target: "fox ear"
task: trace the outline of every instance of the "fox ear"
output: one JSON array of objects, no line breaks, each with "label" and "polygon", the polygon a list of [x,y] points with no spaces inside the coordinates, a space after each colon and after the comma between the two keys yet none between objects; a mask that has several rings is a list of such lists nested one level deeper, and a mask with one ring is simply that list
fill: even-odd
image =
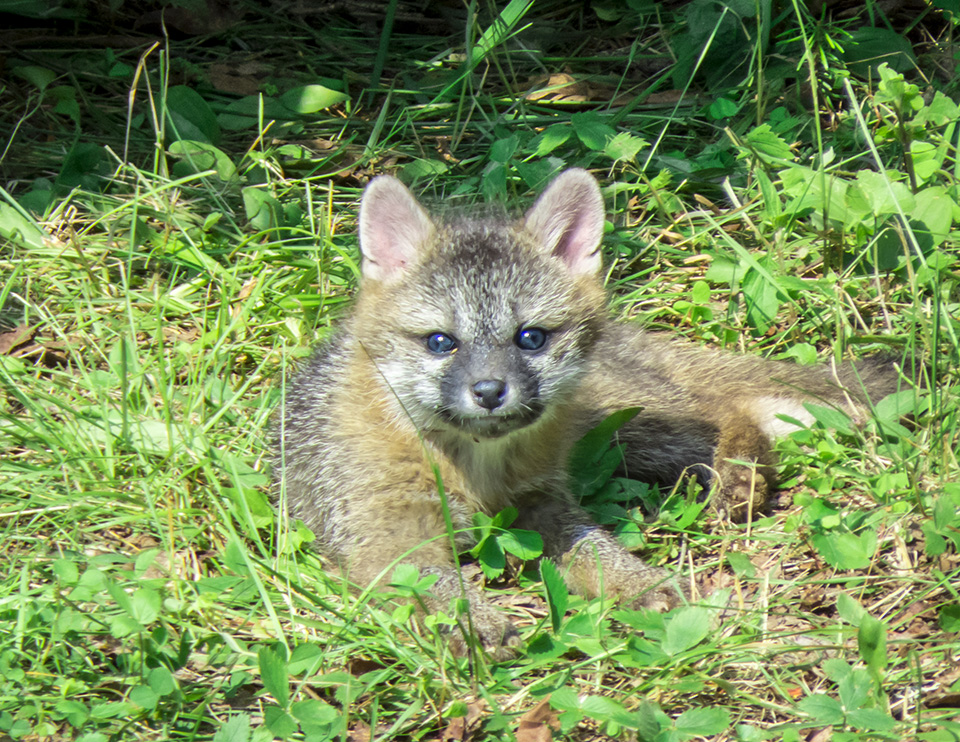
[{"label": "fox ear", "polygon": [[375,178],[366,186],[361,201],[359,217],[359,238],[362,257],[362,275],[366,278],[383,281],[398,277],[415,258],[422,247],[431,240],[435,232],[434,223],[409,190],[397,179],[391,176],[384,175]]},{"label": "fox ear", "polygon": [[561,259],[572,274],[594,274],[601,268],[601,255],[599,249],[603,234],[604,218],[604,202],[597,181],[584,169],[569,169],[554,179],[528,212],[524,221],[526,228],[537,240],[544,250]]}]

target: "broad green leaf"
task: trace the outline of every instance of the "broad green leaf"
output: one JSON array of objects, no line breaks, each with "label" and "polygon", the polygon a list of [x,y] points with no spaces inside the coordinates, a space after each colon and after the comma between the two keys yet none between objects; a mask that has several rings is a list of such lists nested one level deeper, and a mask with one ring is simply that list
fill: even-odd
[{"label": "broad green leaf", "polygon": [[756,572],[756,568],[747,555],[740,552],[728,552],[726,556],[728,563],[738,576],[751,578],[755,576]]},{"label": "broad green leaf", "polygon": [[811,539],[815,547],[828,564],[835,568],[843,570],[853,570],[866,569],[869,565],[876,549],[870,549],[866,539],[851,533],[841,533],[831,532],[823,534],[815,534]]},{"label": "broad green leaf", "polygon": [[294,648],[287,664],[288,673],[292,675],[309,675],[314,673],[321,667],[324,657],[324,653],[319,645],[311,643],[305,643]]},{"label": "broad green leaf", "polygon": [[310,114],[333,106],[349,99],[347,94],[319,85],[313,84],[292,89],[280,96],[280,102],[287,108],[301,115]]},{"label": "broad green leaf", "polygon": [[296,733],[299,725],[288,713],[281,708],[276,706],[267,706],[264,710],[263,714],[265,724],[273,735],[282,739],[286,739]]},{"label": "broad green leaf", "polygon": [[12,67],[9,71],[13,74],[27,81],[42,91],[51,85],[58,76],[54,71],[44,67],[28,65]]},{"label": "broad green leaf", "polygon": [[942,606],[939,611],[939,622],[940,626],[944,631],[954,633],[960,633],[960,603],[953,603]]},{"label": "broad green leaf", "polygon": [[171,87],[167,92],[165,103],[168,122],[167,133],[170,140],[182,139],[208,143],[215,145],[220,141],[220,130],[216,117],[204,99],[192,88],[182,85]]},{"label": "broad green leaf", "polygon": [[869,170],[861,170],[857,176],[857,186],[868,204],[874,217],[881,218],[898,214],[902,212],[909,215],[913,213],[916,207],[916,200],[905,183],[895,179],[896,174],[891,171],[880,173]]},{"label": "broad green leaf", "polygon": [[858,632],[858,646],[860,655],[867,667],[878,677],[887,665],[887,650],[886,629],[883,623],[867,613],[862,620]]},{"label": "broad green leaf", "polygon": [[567,123],[561,124],[554,124],[546,128],[540,135],[537,143],[536,156],[541,157],[548,154],[567,141],[573,132],[572,127]]},{"label": "broad green leaf", "polygon": [[402,167],[402,171],[405,179],[409,182],[414,182],[421,179],[435,177],[441,175],[449,170],[449,166],[447,163],[437,160],[416,159]]},{"label": "broad green leaf", "polygon": [[334,707],[322,700],[318,699],[310,699],[302,701],[296,702],[291,706],[291,714],[302,723],[307,723],[317,725],[331,724],[335,722],[340,718],[340,714]]},{"label": "broad green leaf", "polygon": [[675,721],[675,727],[680,733],[698,736],[717,735],[730,728],[730,716],[728,710],[721,708],[692,708],[682,713]]},{"label": "broad green leaf", "polygon": [[[47,234],[41,229],[23,212],[19,208],[0,202],[0,236],[16,244],[20,244],[31,249],[43,249],[45,242],[49,239]],[[2,195],[7,195],[1,190]]]},{"label": "broad green leaf", "polygon": [[533,560],[543,553],[543,540],[539,533],[532,531],[520,529],[511,529],[501,534],[497,539],[500,545],[504,550],[525,561]]},{"label": "broad green leaf", "polygon": [[803,406],[814,418],[814,419],[824,427],[830,429],[834,429],[846,433],[852,433],[851,420],[849,416],[837,408],[818,405],[810,402],[804,402]]},{"label": "broad green leaf", "polygon": [[206,142],[184,140],[172,142],[168,150],[169,154],[179,159],[174,168],[176,177],[185,177],[190,174],[213,170],[221,180],[231,180],[236,174],[236,167],[230,159],[224,152],[213,145]]},{"label": "broad green leaf", "polygon": [[133,703],[147,710],[151,710],[155,709],[160,699],[158,695],[153,689],[146,685],[138,685],[131,690],[129,694],[129,700]]},{"label": "broad green leaf", "polygon": [[832,725],[842,723],[844,719],[843,709],[838,700],[824,694],[812,694],[801,699],[797,706],[800,711],[811,716],[818,722],[822,724]]},{"label": "broad green leaf", "polygon": [[481,568],[487,579],[492,579],[501,575],[506,567],[506,561],[504,553],[497,538],[489,537],[483,540],[478,546],[471,550],[471,554],[476,557]]},{"label": "broad green leaf", "polygon": [[662,647],[665,652],[670,655],[676,655],[698,644],[710,633],[711,615],[709,611],[696,606],[687,606],[680,609],[667,619],[665,638]]},{"label": "broad green leaf", "polygon": [[545,596],[550,612],[551,626],[554,633],[559,632],[568,604],[569,593],[566,585],[556,566],[552,560],[544,558],[540,563],[540,571],[544,586]]},{"label": "broad green leaf", "polygon": [[606,144],[603,151],[605,155],[616,161],[626,160],[633,161],[641,150],[648,146],[648,142],[641,138],[633,135],[627,132],[620,132],[611,138]]},{"label": "broad green leaf", "polygon": [[896,720],[888,713],[878,708],[862,708],[852,710],[847,713],[847,719],[848,723],[859,730],[869,731],[884,732],[893,730],[896,726]]},{"label": "broad green leaf", "polygon": [[268,647],[261,647],[257,653],[261,679],[265,689],[274,697],[281,708],[286,709],[289,703],[289,686],[286,662],[272,649]]},{"label": "broad green leaf", "polygon": [[580,709],[587,715],[594,719],[605,722],[613,722],[627,728],[635,728],[639,722],[635,715],[629,712],[619,703],[611,698],[603,696],[592,695],[587,697],[580,703]]},{"label": "broad green leaf", "polygon": [[497,140],[491,145],[489,157],[493,161],[506,164],[510,158],[514,155],[519,144],[519,138],[515,135],[509,137]]},{"label": "broad green leaf", "polygon": [[691,301],[696,304],[706,304],[710,302],[711,296],[710,286],[708,282],[700,280],[693,283],[690,293]]},{"label": "broad green leaf", "polygon": [[168,695],[174,692],[177,687],[176,681],[173,675],[166,666],[160,665],[151,669],[147,676],[147,680],[150,687],[160,696]]},{"label": "broad green leaf", "polygon": [[79,701],[66,699],[58,702],[55,707],[56,711],[60,714],[75,728],[79,728],[85,724],[90,715],[89,710],[86,705]]},{"label": "broad green leaf", "polygon": [[148,625],[157,620],[161,608],[162,600],[160,594],[156,590],[145,588],[140,588],[135,590],[131,597],[131,615],[142,624]]},{"label": "broad green leaf", "polygon": [[213,737],[212,742],[249,742],[251,733],[250,718],[248,714],[239,714],[230,718],[218,728]]},{"label": "broad green leaf", "polygon": [[717,120],[725,119],[734,116],[738,112],[739,108],[735,101],[725,97],[720,97],[712,102],[708,108],[708,114],[712,119]]},{"label": "broad green leaf", "polygon": [[596,151],[604,150],[608,140],[614,137],[616,133],[614,129],[606,123],[594,112],[585,112],[571,115],[571,124],[578,137],[587,148]]},{"label": "broad green leaf", "polygon": [[843,620],[855,627],[859,627],[864,617],[868,615],[866,611],[861,604],[846,592],[840,592],[837,597],[837,603],[838,613]]},{"label": "broad green leaf", "polygon": [[929,245],[922,245],[925,249],[938,246],[949,237],[952,224],[957,206],[955,201],[950,196],[945,188],[938,186],[932,186],[920,190],[915,196],[915,207],[909,214],[910,218],[921,221],[928,231],[930,236]]},{"label": "broad green leaf", "polygon": [[795,156],[788,143],[779,135],[774,132],[770,125],[765,123],[754,128],[746,134],[745,139],[750,148],[763,162],[776,165],[781,165],[794,160]]},{"label": "broad green leaf", "polygon": [[285,221],[283,209],[278,200],[265,189],[254,186],[242,188],[242,196],[247,218],[251,226],[258,231],[264,231],[277,228],[284,225]]},{"label": "broad green leaf", "polygon": [[864,25],[856,29],[844,43],[842,58],[859,76],[866,77],[872,69],[876,71],[878,62],[883,62],[879,66],[880,70],[887,66],[901,72],[912,71],[917,65],[911,42],[904,36],[887,27],[876,27]]},{"label": "broad green leaf", "polygon": [[876,402],[874,410],[875,416],[883,422],[896,423],[903,417],[914,412],[916,408],[916,400],[917,394],[915,390],[909,388],[891,394]]}]

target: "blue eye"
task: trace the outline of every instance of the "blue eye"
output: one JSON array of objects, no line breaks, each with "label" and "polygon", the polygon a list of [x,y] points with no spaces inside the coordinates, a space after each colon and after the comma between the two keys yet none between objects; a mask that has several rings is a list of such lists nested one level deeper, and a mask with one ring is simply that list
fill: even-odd
[{"label": "blue eye", "polygon": [[433,333],[426,338],[426,343],[428,350],[432,353],[440,355],[450,353],[457,349],[458,343],[456,339],[451,336],[440,333]]},{"label": "blue eye", "polygon": [[547,331],[534,327],[522,328],[517,332],[515,339],[515,343],[521,350],[534,351],[541,349],[545,345],[547,338]]}]

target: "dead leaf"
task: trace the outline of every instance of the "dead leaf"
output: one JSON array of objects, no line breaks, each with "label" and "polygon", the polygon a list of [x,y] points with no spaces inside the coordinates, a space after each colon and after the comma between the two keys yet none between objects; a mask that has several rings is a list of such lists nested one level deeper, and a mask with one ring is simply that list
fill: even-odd
[{"label": "dead leaf", "polygon": [[350,659],[347,665],[348,672],[353,676],[358,677],[368,672],[376,670],[383,669],[384,664],[365,658],[359,657],[355,657]]},{"label": "dead leaf", "polygon": [[34,334],[34,329],[26,325],[19,325],[12,330],[0,333],[0,355],[5,355],[10,353],[16,347],[23,344],[31,339]]},{"label": "dead leaf", "polygon": [[372,739],[371,729],[368,725],[361,721],[356,721],[349,730],[347,738],[348,742],[368,742]]},{"label": "dead leaf", "polygon": [[440,738],[445,742],[465,742],[471,738],[483,713],[487,706],[485,701],[472,700],[467,703],[467,712],[465,716],[452,718]]},{"label": "dead leaf", "polygon": [[216,63],[209,66],[207,73],[208,80],[217,90],[242,96],[253,95],[259,91],[261,81],[259,77],[241,72],[239,67],[222,63]]},{"label": "dead leaf", "polygon": [[549,696],[529,710],[520,717],[518,729],[516,735],[517,742],[548,742],[553,739],[553,731],[561,729],[557,713],[549,706]]}]

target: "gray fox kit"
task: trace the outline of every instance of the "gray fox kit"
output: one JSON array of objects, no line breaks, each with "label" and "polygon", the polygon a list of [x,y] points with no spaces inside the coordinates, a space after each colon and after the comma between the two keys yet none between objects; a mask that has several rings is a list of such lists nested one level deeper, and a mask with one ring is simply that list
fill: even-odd
[{"label": "gray fox kit", "polygon": [[[814,398],[862,412],[865,386],[878,395],[893,389],[895,373],[872,367],[831,371],[724,353],[679,343],[609,318],[600,278],[604,204],[597,182],[585,170],[571,169],[557,177],[520,222],[470,218],[432,219],[405,187],[390,175],[373,179],[362,197],[359,224],[363,282],[352,315],[299,372],[287,391],[281,443],[281,466],[290,513],[314,531],[319,549],[359,585],[390,575],[393,562],[409,563],[438,578],[432,590],[439,608],[462,593],[445,527],[435,467],[447,496],[455,529],[469,529],[472,513],[518,508],[517,526],[542,534],[545,557],[557,561],[571,589],[589,597],[604,593],[631,605],[664,610],[684,600],[670,572],[643,563],[588,517],[569,493],[565,466],[573,443],[610,413],[629,407],[643,408],[618,434],[625,447],[624,473],[631,478],[669,484],[688,474],[711,484],[717,510],[737,519],[762,507],[774,476],[770,438],[789,428],[777,415],[811,419],[801,402]],[[515,627],[473,588],[466,586],[472,625],[481,645],[498,656],[518,640]]]}]

